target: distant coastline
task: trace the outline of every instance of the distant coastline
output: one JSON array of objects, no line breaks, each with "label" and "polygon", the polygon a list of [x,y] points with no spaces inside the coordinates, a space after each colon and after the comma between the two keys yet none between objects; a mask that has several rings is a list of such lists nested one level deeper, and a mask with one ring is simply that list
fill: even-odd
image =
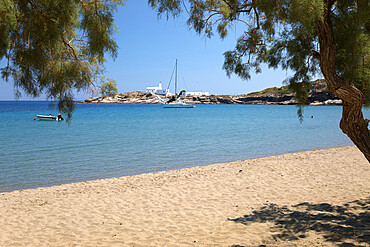
[{"label": "distant coastline", "polygon": [[[239,95],[220,95],[198,96],[193,96],[181,97],[181,99],[190,104],[250,104],[273,105],[296,105],[297,103],[294,97],[296,95],[286,86],[278,88],[270,88],[257,92]],[[118,94],[113,97],[109,96],[92,97],[79,102],[77,103],[83,103],[87,104],[91,103],[96,104],[162,104],[160,98],[164,101],[168,101],[169,99],[162,95],[149,94],[141,92],[127,92]],[[308,95],[308,105],[341,105],[342,101],[328,90],[324,80],[317,80],[311,83],[311,89]]]}]

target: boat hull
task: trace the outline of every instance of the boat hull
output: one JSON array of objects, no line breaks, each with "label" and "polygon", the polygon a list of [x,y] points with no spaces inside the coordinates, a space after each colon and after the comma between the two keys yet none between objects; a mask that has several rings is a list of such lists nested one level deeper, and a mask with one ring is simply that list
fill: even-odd
[{"label": "boat hull", "polygon": [[190,104],[182,103],[172,103],[174,104],[168,103],[170,104],[163,104],[163,108],[194,108],[195,106]]},{"label": "boat hull", "polygon": [[58,119],[58,117],[53,116],[37,115],[38,120],[45,121],[59,121],[63,119]]}]

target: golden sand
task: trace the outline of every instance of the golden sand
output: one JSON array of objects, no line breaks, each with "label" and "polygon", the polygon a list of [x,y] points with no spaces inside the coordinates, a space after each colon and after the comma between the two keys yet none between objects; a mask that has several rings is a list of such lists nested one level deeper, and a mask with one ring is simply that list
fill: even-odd
[{"label": "golden sand", "polygon": [[100,180],[10,192],[0,194],[0,246],[235,246],[334,246],[345,243],[357,245],[369,245],[369,227],[370,165],[364,157],[354,146],[350,146],[241,161],[148,174]]}]

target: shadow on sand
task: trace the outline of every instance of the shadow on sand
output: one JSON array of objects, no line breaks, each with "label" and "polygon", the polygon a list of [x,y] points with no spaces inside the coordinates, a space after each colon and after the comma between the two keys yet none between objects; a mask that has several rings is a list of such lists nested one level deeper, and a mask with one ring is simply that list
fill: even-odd
[{"label": "shadow on sand", "polygon": [[[228,220],[247,225],[255,223],[272,222],[274,225],[272,230],[277,233],[272,236],[274,240],[291,241],[306,237],[309,231],[314,231],[321,235],[328,241],[339,246],[369,246],[370,242],[370,198],[353,201],[340,206],[332,205],[327,203],[313,204],[305,202],[290,207],[284,206],[280,207],[275,204],[270,204],[262,207],[258,210],[252,212],[252,214],[237,218]],[[235,247],[243,247],[240,245],[232,245]]]}]

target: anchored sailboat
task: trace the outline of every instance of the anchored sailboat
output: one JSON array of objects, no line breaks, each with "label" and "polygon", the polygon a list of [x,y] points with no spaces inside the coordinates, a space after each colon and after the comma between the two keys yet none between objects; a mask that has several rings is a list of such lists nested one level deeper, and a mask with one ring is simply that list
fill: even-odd
[{"label": "anchored sailboat", "polygon": [[177,93],[176,95],[177,85],[177,62],[178,60],[176,58],[176,62],[175,79],[175,101],[170,103],[164,103],[163,106],[165,108],[194,108],[195,106],[191,104],[186,103],[183,101],[177,99]]}]

